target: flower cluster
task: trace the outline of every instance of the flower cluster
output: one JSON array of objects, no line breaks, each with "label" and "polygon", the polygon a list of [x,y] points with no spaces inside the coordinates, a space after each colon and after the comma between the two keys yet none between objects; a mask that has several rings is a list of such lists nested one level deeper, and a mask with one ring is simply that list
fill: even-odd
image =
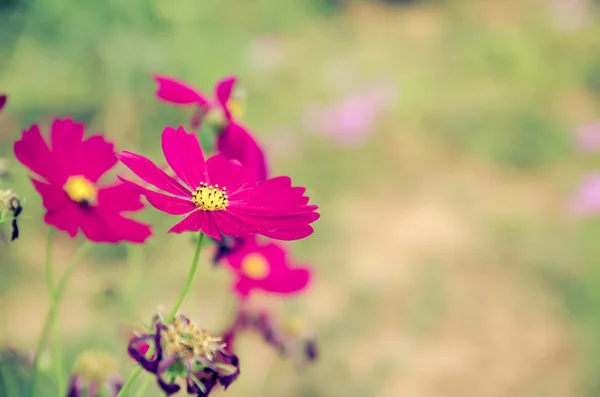
[{"label": "flower cluster", "polygon": [[[167,166],[159,166],[143,155],[132,151],[117,151],[114,144],[99,133],[86,136],[84,125],[67,117],[53,120],[46,137],[37,123],[24,131],[14,145],[15,158],[32,173],[30,179],[45,209],[44,221],[49,227],[46,261],[50,306],[42,335],[33,359],[30,396],[34,396],[39,357],[52,331],[56,342],[59,337],[56,333],[57,308],[69,276],[91,243],[144,243],[154,235],[153,226],[136,220],[133,216],[144,208],[146,202],[160,211],[178,217],[168,233],[195,232],[197,244],[189,274],[178,299],[166,317],[157,316],[149,328],[130,337],[127,350],[129,355],[139,366],[124,382],[119,374],[117,364],[109,354],[95,350],[86,351],[75,361],[70,382],[62,378],[61,362],[54,363],[59,394],[71,397],[108,395],[122,397],[128,394],[137,376],[144,371],[152,374],[161,390],[167,395],[183,392],[200,397],[208,396],[218,385],[226,389],[240,376],[240,360],[234,351],[234,338],[242,331],[259,332],[265,341],[285,355],[312,361],[316,358],[316,345],[313,336],[284,326],[275,313],[250,310],[249,302],[254,294],[262,292],[277,296],[296,294],[306,290],[311,279],[311,268],[296,263],[282,241],[300,240],[314,233],[312,225],[320,217],[317,206],[310,203],[304,187],[295,186],[289,176],[271,176],[265,154],[254,136],[241,122],[241,97],[234,77],[226,77],[216,84],[212,99],[185,83],[165,76],[154,76],[157,87],[156,96],[162,101],[193,108],[193,112],[188,130],[182,126],[163,127],[160,142]],[[233,276],[232,291],[239,303],[236,317],[220,336],[211,334],[178,312],[191,286],[199,259],[203,236],[208,236],[215,245],[213,260],[216,267],[228,269]],[[50,249],[54,230],[62,231],[72,238],[82,234],[87,241],[57,283],[53,282]],[[0,192],[0,220],[12,218],[13,240],[19,235],[16,219],[23,209],[19,197],[7,190]],[[126,177],[118,172],[120,164],[133,173]],[[0,110],[6,101],[6,96],[0,96]],[[215,144],[202,144],[213,139]]]}]

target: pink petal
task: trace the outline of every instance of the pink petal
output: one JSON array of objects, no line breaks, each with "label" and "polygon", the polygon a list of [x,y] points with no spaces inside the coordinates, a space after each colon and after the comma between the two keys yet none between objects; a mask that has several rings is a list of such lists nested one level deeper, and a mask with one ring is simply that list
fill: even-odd
[{"label": "pink petal", "polygon": [[203,97],[200,93],[190,86],[185,83],[169,77],[156,75],[154,79],[158,85],[156,94],[159,99],[168,102],[181,105],[197,104],[200,106],[205,106],[209,104],[209,101]]},{"label": "pink petal", "polygon": [[214,217],[215,213],[207,212],[206,215],[206,219],[203,223],[201,229],[203,233],[212,238],[218,241],[221,241],[221,235],[215,221]]},{"label": "pink petal", "polygon": [[135,174],[144,181],[160,189],[177,196],[188,198],[193,194],[189,191],[178,182],[159,168],[151,161],[145,157],[140,155],[125,151],[115,156]]},{"label": "pink petal", "polygon": [[134,188],[122,182],[119,182],[113,185],[99,189],[98,194],[98,205],[103,207],[110,208],[115,212],[132,211],[137,211],[145,207],[140,198],[141,194]]},{"label": "pink petal", "polygon": [[199,210],[193,212],[186,217],[180,222],[173,226],[169,231],[171,233],[194,232],[200,231],[203,224],[206,218],[206,212]]},{"label": "pink petal", "polygon": [[206,163],[207,183],[221,187],[226,187],[228,194],[230,192],[234,192],[247,183],[248,177],[244,168],[239,164],[227,159],[225,156],[218,154],[211,157]]},{"label": "pink petal", "polygon": [[586,176],[578,189],[574,194],[569,203],[570,211],[571,212],[576,215],[583,216],[595,214],[600,212],[600,174],[592,174]]},{"label": "pink petal", "polygon": [[245,223],[236,217],[232,216],[228,211],[220,211],[215,213],[214,218],[215,223],[218,228],[223,234],[228,235],[234,237],[244,237],[256,233],[256,228],[249,224]]},{"label": "pink petal", "polygon": [[232,122],[223,133],[218,136],[217,141],[217,149],[228,158],[240,161],[252,176],[255,181],[261,181],[267,178],[267,168],[264,154],[256,141],[248,131],[242,126]]},{"label": "pink petal", "polygon": [[59,164],[55,161],[55,157],[50,151],[47,144],[42,137],[38,125],[33,125],[28,131],[24,131],[21,139],[15,142],[14,147],[14,152],[17,159],[30,170],[49,181],[60,186],[66,181],[66,176]]},{"label": "pink petal", "polygon": [[118,160],[115,153],[114,144],[108,141],[101,135],[94,135],[85,140],[80,146],[79,151],[71,155],[77,154],[79,159],[78,163],[80,164],[81,173],[88,179],[93,182],[97,182],[100,177],[115,166]]},{"label": "pink petal", "polygon": [[307,225],[305,226],[301,226],[296,229],[288,230],[283,230],[261,231],[262,235],[278,240],[289,241],[297,240],[305,238],[313,234],[314,230],[311,226]]},{"label": "pink petal", "polygon": [[185,183],[194,191],[200,184],[206,180],[204,156],[198,139],[195,134],[188,134],[182,126],[176,130],[171,127],[166,127],[163,132],[162,137],[162,146],[165,157],[169,165],[180,179]]},{"label": "pink petal", "polygon": [[79,145],[80,145],[83,138],[84,128],[82,123],[74,123],[72,119],[67,118],[63,120],[55,119],[52,124],[50,136],[51,142],[51,150],[58,162],[60,161],[65,171],[72,175],[72,168],[77,169],[78,164],[74,164],[72,161],[72,157],[77,151]]},{"label": "pink petal", "polygon": [[179,197],[175,197],[166,195],[152,191],[134,183],[121,177],[118,178],[129,187],[135,189],[146,197],[150,204],[159,210],[172,215],[181,215],[186,214],[196,209],[195,204],[189,199],[183,199]]},{"label": "pink petal", "polygon": [[271,278],[264,280],[264,290],[282,294],[290,294],[302,291],[306,288],[310,280],[310,271],[306,268],[299,268],[289,269],[289,268]]},{"label": "pink petal", "polygon": [[82,230],[89,240],[100,242],[123,242],[142,243],[153,234],[149,225],[127,218],[117,213],[111,209],[99,205],[87,213],[82,223]]},{"label": "pink petal", "polygon": [[47,212],[44,218],[46,223],[66,232],[72,237],[76,237],[78,226],[79,214],[75,203],[71,201],[64,191],[59,187],[39,181],[35,179],[31,178],[34,187],[42,198],[42,205],[46,208]]},{"label": "pink petal", "polygon": [[219,104],[220,104],[224,111],[227,119],[231,121],[231,114],[227,106],[227,104],[232,94],[233,88],[237,81],[237,79],[234,75],[223,79],[218,82],[215,87],[215,96]]}]

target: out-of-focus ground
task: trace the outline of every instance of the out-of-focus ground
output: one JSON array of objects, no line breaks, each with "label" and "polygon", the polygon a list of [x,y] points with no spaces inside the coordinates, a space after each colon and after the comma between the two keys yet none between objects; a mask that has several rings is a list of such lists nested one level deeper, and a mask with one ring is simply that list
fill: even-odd
[{"label": "out-of-focus ground", "polygon": [[[314,264],[317,279],[306,294],[285,302],[263,301],[285,315],[303,317],[317,334],[321,352],[319,362],[299,374],[253,335],[241,341],[242,376],[226,393],[231,396],[567,397],[596,395],[600,388],[600,270],[600,227],[596,219],[578,220],[569,215],[567,202],[582,173],[600,162],[576,152],[571,133],[598,117],[600,93],[600,27],[591,11],[583,13],[591,22],[574,28],[566,22],[578,19],[562,10],[557,16],[548,2],[529,0],[432,1],[410,6],[394,6],[356,0],[341,8],[306,1],[138,1],[77,6],[66,1],[34,1],[29,22],[16,14],[8,19],[15,27],[0,47],[0,89],[9,93],[11,102],[0,118],[0,154],[10,156],[12,143],[22,128],[39,119],[46,126],[50,116],[71,114],[118,141],[122,148],[140,148],[155,159],[160,158],[158,137],[164,125],[185,123],[190,113],[156,102],[149,73],[170,73],[208,91],[217,77],[237,73],[248,94],[246,123],[264,143],[275,174],[288,174],[307,190],[322,211],[314,236],[291,245],[299,261]],[[101,346],[121,355],[126,372],[132,368],[125,355],[122,324],[146,322],[159,306],[170,307],[186,275],[193,248],[188,237],[165,234],[173,219],[149,209],[144,217],[156,223],[156,236],[143,251],[143,278],[127,264],[125,247],[102,247],[75,275],[59,312],[68,361],[83,347]],[[13,159],[14,189],[27,199],[20,241],[1,247],[1,341],[21,349],[33,348],[47,307],[43,268],[44,236],[39,201],[18,164]],[[308,131],[301,116],[309,103],[330,101],[382,80],[399,94],[396,104],[378,120],[365,144],[348,148]],[[227,323],[233,306],[227,271],[211,267],[205,254],[187,313],[216,332]],[[63,238],[56,243],[55,259],[60,269],[80,243]],[[102,297],[107,287],[116,291],[113,298]]]}]

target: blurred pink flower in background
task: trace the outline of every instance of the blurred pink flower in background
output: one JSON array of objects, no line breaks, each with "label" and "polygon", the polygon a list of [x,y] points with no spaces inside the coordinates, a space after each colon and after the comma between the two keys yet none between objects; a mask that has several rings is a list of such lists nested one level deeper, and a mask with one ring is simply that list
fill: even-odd
[{"label": "blurred pink flower in background", "polygon": [[569,204],[571,213],[582,216],[594,214],[600,212],[600,173],[586,175],[579,188],[575,192]]},{"label": "blurred pink flower in background", "polygon": [[305,127],[310,131],[327,137],[344,146],[355,146],[363,143],[373,131],[377,121],[396,101],[396,91],[394,85],[387,83],[376,84],[365,90],[327,106],[310,105],[306,110],[304,116]]},{"label": "blurred pink flower in background", "polygon": [[250,43],[249,52],[250,63],[255,69],[262,70],[274,70],[282,64],[284,57],[283,47],[280,39],[274,36],[262,36],[256,38]]},{"label": "blurred pink flower in background", "polygon": [[577,145],[579,149],[585,152],[591,152],[595,151],[600,150],[600,122],[595,122],[590,124],[585,125],[578,130],[576,135]]},{"label": "blurred pink flower in background", "polygon": [[554,16],[557,27],[563,30],[578,30],[583,28],[590,24],[594,19],[591,11],[591,2],[588,0],[550,0],[550,11]]}]

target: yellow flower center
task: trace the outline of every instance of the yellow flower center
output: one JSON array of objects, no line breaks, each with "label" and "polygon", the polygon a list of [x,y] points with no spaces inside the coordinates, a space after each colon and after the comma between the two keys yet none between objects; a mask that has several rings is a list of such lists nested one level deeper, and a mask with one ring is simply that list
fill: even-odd
[{"label": "yellow flower center", "polygon": [[231,99],[227,102],[227,106],[234,120],[239,120],[243,117],[244,111],[243,102],[237,99]]},{"label": "yellow flower center", "polygon": [[289,320],[283,324],[284,328],[288,334],[292,335],[293,336],[297,336],[303,333],[306,329],[306,325],[304,321],[302,319],[298,318],[294,318],[294,319]]},{"label": "yellow flower center", "polygon": [[185,359],[197,358],[203,355],[210,360],[214,360],[214,354],[226,346],[221,342],[222,338],[212,336],[205,330],[200,328],[192,322],[187,322],[180,319],[175,319],[172,324],[168,325],[166,330],[163,330],[161,335],[164,348],[167,355],[175,355],[180,358]]},{"label": "yellow flower center", "polygon": [[99,350],[88,350],[80,354],[76,359],[74,365],[73,372],[83,378],[89,383],[93,382],[104,383],[112,374],[117,373],[118,367],[116,360],[106,352]]},{"label": "yellow flower center", "polygon": [[80,175],[76,175],[68,178],[63,188],[65,192],[66,192],[70,199],[78,203],[87,204],[96,204],[98,191],[95,185],[85,177]]},{"label": "yellow flower center", "polygon": [[270,267],[268,262],[264,256],[258,253],[251,253],[245,257],[242,261],[241,266],[241,270],[243,274],[252,279],[256,280],[260,280],[265,278],[269,273],[269,269]]},{"label": "yellow flower center", "polygon": [[206,211],[216,211],[225,210],[229,202],[226,192],[226,188],[224,187],[220,189],[218,185],[208,185],[205,183],[201,183],[201,184],[192,195],[192,200],[199,210],[200,209]]}]

